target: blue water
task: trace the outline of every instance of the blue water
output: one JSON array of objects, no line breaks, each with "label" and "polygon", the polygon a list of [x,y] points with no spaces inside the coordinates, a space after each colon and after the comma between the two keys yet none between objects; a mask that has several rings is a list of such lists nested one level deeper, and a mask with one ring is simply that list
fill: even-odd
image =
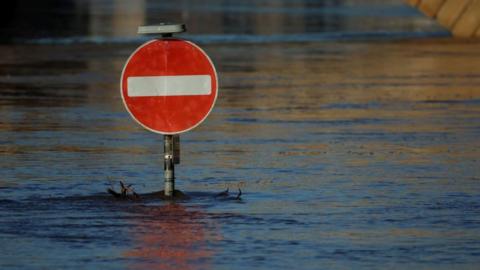
[{"label": "blue water", "polygon": [[[480,64],[478,41],[450,39],[446,32],[400,1],[210,1],[181,1],[175,4],[149,1],[100,1],[49,1],[26,8],[21,0],[1,29],[0,68],[0,269],[476,269],[480,260],[480,144]],[[204,124],[181,136],[181,164],[176,166],[177,188],[189,195],[189,199],[167,202],[148,194],[163,189],[162,137],[140,128],[125,111],[119,93],[119,76],[129,54],[147,38],[134,35],[138,24],[178,18],[187,23],[189,30],[184,36],[199,43],[211,57],[219,73],[220,91],[216,106]],[[105,192],[110,186],[118,190],[118,180],[131,184],[141,197],[139,201],[118,201]],[[214,196],[229,187],[230,200]],[[234,200],[240,187],[242,200]],[[36,31],[28,26],[38,21]]]}]

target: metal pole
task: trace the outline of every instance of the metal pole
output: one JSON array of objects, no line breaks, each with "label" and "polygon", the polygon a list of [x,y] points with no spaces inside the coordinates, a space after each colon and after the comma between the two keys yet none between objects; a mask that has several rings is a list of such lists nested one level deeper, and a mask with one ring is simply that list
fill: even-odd
[{"label": "metal pole", "polygon": [[166,197],[171,197],[174,195],[175,185],[174,161],[173,152],[174,152],[173,141],[173,135],[164,135],[164,168],[165,186],[164,193]]}]

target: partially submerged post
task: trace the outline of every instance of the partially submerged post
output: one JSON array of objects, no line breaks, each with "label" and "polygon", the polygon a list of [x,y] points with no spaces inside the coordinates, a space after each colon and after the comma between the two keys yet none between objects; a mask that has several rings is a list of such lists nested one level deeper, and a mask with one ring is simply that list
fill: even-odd
[{"label": "partially submerged post", "polygon": [[[165,181],[164,190],[164,195],[171,198],[174,194],[175,188],[175,173],[174,164],[179,164],[180,157],[178,152],[178,156],[174,156],[174,135],[164,135],[164,177]],[[156,35],[160,34],[162,38],[166,38],[171,37],[174,33],[178,33],[185,32],[186,28],[184,24],[176,24],[162,23],[158,25],[142,26],[138,27],[138,34],[151,34]],[[177,143],[176,147],[179,149],[179,135],[175,135]]]},{"label": "partially submerged post", "polygon": [[175,171],[174,164],[180,164],[180,152],[179,135],[164,135],[164,175],[165,181],[164,196],[170,197],[174,195],[175,187]]},{"label": "partially submerged post", "polygon": [[139,47],[129,58],[124,67],[121,79],[121,95],[126,108],[134,120],[150,131],[164,135],[164,175],[165,181],[164,196],[170,198],[175,196],[175,170],[174,165],[180,163],[180,143],[179,134],[191,130],[204,121],[213,108],[218,92],[218,81],[216,72],[212,62],[203,50],[191,42],[176,38],[172,38],[172,34],[186,31],[185,24],[171,24],[163,23],[158,25],[142,26],[138,28],[138,34],[147,34],[160,35],[161,37],[147,42]]}]

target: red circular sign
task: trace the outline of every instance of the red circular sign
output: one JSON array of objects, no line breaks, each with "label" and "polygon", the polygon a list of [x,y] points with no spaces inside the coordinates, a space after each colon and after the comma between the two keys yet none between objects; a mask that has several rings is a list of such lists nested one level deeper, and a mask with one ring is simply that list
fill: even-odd
[{"label": "red circular sign", "polygon": [[191,42],[179,39],[161,39],[147,42],[134,51],[127,61],[122,72],[120,89],[123,101],[128,111],[137,122],[150,131],[162,134],[177,134],[191,130],[198,125],[208,116],[214,105],[218,92],[218,81],[216,72],[212,62],[203,50]]}]

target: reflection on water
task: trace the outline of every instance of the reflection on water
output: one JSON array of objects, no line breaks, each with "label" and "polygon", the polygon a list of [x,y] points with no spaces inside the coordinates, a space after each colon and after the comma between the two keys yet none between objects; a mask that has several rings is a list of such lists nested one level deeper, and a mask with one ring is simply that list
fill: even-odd
[{"label": "reflection on water", "polygon": [[172,203],[168,203],[164,205],[144,207],[136,210],[139,217],[135,219],[132,229],[131,235],[133,236],[133,249],[128,251],[124,252],[124,256],[135,259],[133,264],[128,268],[135,269],[211,269],[211,265],[208,263],[210,258],[214,255],[213,251],[208,246],[208,241],[219,240],[221,239],[208,239],[212,236],[207,230],[205,215],[198,211],[190,210],[180,204]]},{"label": "reflection on water", "polygon": [[[211,44],[204,47],[217,65],[220,76],[221,90],[217,105],[205,123],[182,137],[182,163],[177,167],[178,187],[185,191],[219,192],[227,185],[233,192],[239,183],[244,183],[243,204],[227,203],[193,194],[191,201],[170,205],[154,200],[131,205],[110,200],[99,202],[87,196],[106,190],[108,179],[121,179],[133,184],[139,194],[162,188],[161,137],[144,131],[131,120],[122,105],[118,88],[119,76],[123,63],[135,46],[128,44],[105,45],[75,44],[67,46],[31,45],[2,46],[5,57],[1,58],[0,67],[5,73],[0,80],[8,83],[1,88],[0,152],[2,156],[0,186],[0,235],[15,246],[0,244],[0,264],[20,267],[23,261],[48,268],[54,265],[75,268],[150,268],[167,269],[179,265],[186,269],[204,269],[285,268],[318,269],[318,265],[330,265],[334,268],[374,268],[387,263],[399,268],[407,264],[415,268],[474,267],[477,263],[480,223],[480,188],[478,175],[480,123],[478,42],[441,39],[427,39],[418,41],[278,43],[270,44]],[[55,63],[37,73],[40,63]],[[88,195],[78,202],[68,196]],[[23,85],[24,91],[14,91],[10,86]],[[56,251],[48,254],[39,251],[46,249]]]},{"label": "reflection on water", "polygon": [[[390,34],[383,40],[312,39],[307,42],[285,38],[298,30],[307,36],[330,28],[336,31],[356,32],[364,38],[380,28],[392,33],[435,29],[422,16],[409,20],[412,10],[393,1],[211,1],[205,6],[192,1],[171,2],[145,1],[125,11],[125,1],[51,1],[48,9],[34,3],[32,8],[44,11],[31,16],[38,19],[48,13],[70,18],[60,30],[40,24],[37,38],[53,38],[53,42],[0,44],[0,268],[4,269],[147,269],[317,269],[322,266],[335,269],[409,268],[416,269],[476,269],[480,252],[480,188],[478,171],[480,152],[480,62],[478,41],[441,39],[392,40]],[[170,204],[151,198],[136,202],[116,202],[104,192],[112,179],[131,183],[140,194],[160,190],[162,186],[162,137],[145,131],[133,121],[123,107],[119,93],[119,78],[124,62],[141,40],[111,42],[107,39],[130,34],[120,31],[136,24],[135,20],[149,22],[181,16],[190,26],[192,37],[205,33],[222,36],[221,42],[204,42],[203,47],[216,64],[220,79],[220,91],[216,106],[207,120],[192,132],[182,135],[182,163],[177,168],[177,187],[191,195],[191,200]],[[211,195],[229,186],[233,192],[242,183],[242,203],[216,200]],[[242,32],[264,40],[270,35],[277,35],[275,42],[237,42]],[[113,30],[114,12],[139,14],[117,23],[126,25]],[[102,36],[107,42],[78,42],[70,36],[93,37]],[[16,35],[17,41],[30,36],[27,30]],[[26,23],[1,29],[26,29]],[[30,1],[19,1],[9,5],[23,5]]]}]

